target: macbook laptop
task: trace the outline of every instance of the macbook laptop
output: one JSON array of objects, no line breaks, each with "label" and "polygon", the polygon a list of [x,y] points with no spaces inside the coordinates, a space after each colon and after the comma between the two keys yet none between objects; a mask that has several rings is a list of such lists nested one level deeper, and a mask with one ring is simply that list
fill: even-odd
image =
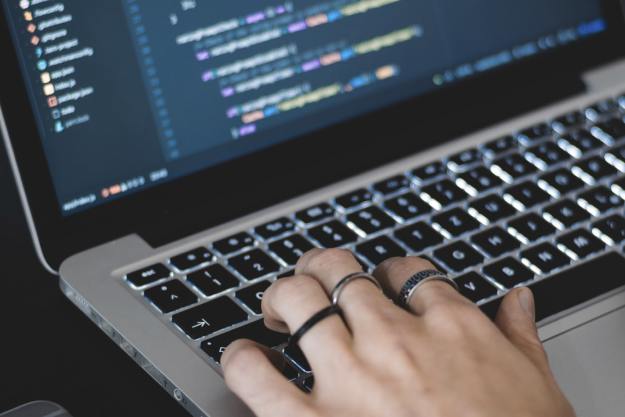
[{"label": "macbook laptop", "polygon": [[[625,256],[625,21],[619,0],[527,0],[522,2],[437,0],[289,0],[218,2],[203,0],[155,1],[2,0],[0,22],[2,135],[9,154],[36,251],[46,269],[57,276],[64,294],[194,416],[250,416],[250,412],[224,387],[219,364],[222,352],[233,339],[250,338],[282,352],[287,338],[263,327],[259,300],[272,281],[289,276],[298,258],[312,247],[343,247],[353,251],[368,270],[390,256],[424,255],[456,279],[463,293],[493,317],[503,295],[516,286],[527,285],[536,293],[540,329],[558,378],[581,415],[618,416],[625,407]],[[300,351],[286,351],[285,377],[305,390],[312,388],[310,368]]]}]

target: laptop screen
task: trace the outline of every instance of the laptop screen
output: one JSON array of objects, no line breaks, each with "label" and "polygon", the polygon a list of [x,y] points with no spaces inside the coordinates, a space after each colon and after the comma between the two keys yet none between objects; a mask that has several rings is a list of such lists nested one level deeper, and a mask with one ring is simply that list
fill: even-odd
[{"label": "laptop screen", "polygon": [[11,29],[61,210],[66,215],[133,194],[142,189],[230,161],[310,132],[559,47],[606,30],[600,0],[529,0],[512,2],[497,0],[292,0],[288,1],[128,0],[93,2],[81,0],[3,0]]}]

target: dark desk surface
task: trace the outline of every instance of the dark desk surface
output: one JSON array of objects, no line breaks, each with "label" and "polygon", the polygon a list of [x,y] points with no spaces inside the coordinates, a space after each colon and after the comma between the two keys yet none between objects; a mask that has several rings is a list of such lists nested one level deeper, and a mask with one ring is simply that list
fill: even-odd
[{"label": "dark desk surface", "polygon": [[0,264],[3,270],[0,295],[0,413],[23,403],[35,400],[48,400],[60,403],[76,417],[168,416],[172,417],[189,415],[149,377],[61,294],[55,277],[45,272],[34,254],[3,147],[0,142]]}]

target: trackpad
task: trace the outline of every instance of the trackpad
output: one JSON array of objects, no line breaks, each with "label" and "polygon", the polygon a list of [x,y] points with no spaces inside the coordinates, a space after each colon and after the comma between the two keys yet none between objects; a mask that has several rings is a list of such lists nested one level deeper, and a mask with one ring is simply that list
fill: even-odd
[{"label": "trackpad", "polygon": [[545,344],[554,372],[564,391],[573,404],[579,417],[623,417],[625,408],[625,308],[549,340]]}]

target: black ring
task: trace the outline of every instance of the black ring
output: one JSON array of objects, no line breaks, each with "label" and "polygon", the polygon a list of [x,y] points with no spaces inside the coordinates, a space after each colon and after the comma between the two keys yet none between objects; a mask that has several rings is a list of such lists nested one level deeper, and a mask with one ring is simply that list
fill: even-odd
[{"label": "black ring", "polygon": [[322,321],[334,315],[342,315],[342,310],[339,306],[335,305],[330,305],[317,313],[304,323],[290,338],[288,344],[292,347],[298,345],[302,337],[311,330],[311,329]]}]

